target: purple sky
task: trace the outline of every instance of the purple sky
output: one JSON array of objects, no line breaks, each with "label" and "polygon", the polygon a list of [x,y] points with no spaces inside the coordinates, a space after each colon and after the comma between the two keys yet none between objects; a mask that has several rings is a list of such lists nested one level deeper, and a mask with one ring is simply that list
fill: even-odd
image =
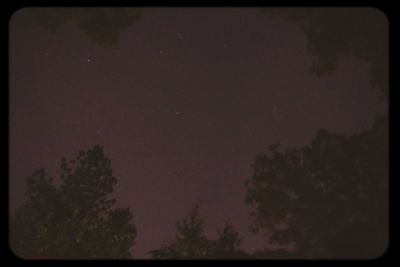
[{"label": "purple sky", "polygon": [[106,155],[110,157],[115,175],[119,180],[115,193],[118,206],[131,208],[135,215],[134,222],[138,229],[136,244],[131,250],[136,258],[148,257],[147,251],[158,248],[163,240],[174,238],[176,220],[187,214],[188,210],[201,200],[201,211],[207,221],[207,233],[212,237],[228,218],[243,237],[243,248],[250,251],[265,244],[247,231],[251,221],[244,203],[245,191],[244,181],[251,176],[251,162],[257,154],[265,152],[270,143],[279,142],[285,147],[301,146],[310,143],[319,129],[323,128],[335,133],[353,134],[368,129],[376,117],[386,112],[387,105],[379,99],[379,92],[368,85],[368,63],[354,58],[340,59],[335,73],[319,79],[309,69],[312,59],[306,48],[305,35],[296,24],[266,17],[255,8],[201,8],[195,9],[173,8],[142,9],[142,18],[122,32],[119,44],[116,48],[106,48],[93,43],[83,31],[72,25],[66,25],[53,35],[41,27],[22,11],[15,14],[10,23],[10,198],[11,211],[22,204],[26,177],[42,166],[52,175],[56,175],[61,157],[72,158],[80,149],[87,149],[96,144],[104,145]]}]

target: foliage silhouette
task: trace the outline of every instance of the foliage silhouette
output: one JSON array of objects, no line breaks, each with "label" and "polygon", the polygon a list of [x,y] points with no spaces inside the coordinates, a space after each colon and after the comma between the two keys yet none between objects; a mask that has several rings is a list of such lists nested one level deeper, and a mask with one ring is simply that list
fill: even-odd
[{"label": "foliage silhouette", "polygon": [[69,23],[77,25],[82,30],[95,42],[105,47],[115,47],[119,40],[120,32],[137,21],[141,17],[139,9],[135,8],[98,8],[85,8],[31,8],[27,9],[31,14],[35,21],[48,30],[54,32],[59,29],[63,25]]},{"label": "foliage silhouette", "polygon": [[389,38],[388,32],[389,28],[388,21],[384,13],[378,9],[372,8],[264,8],[261,12],[271,17],[279,18],[298,23],[303,31],[305,32],[308,43],[308,49],[314,57],[312,69],[319,77],[332,72],[336,69],[337,60],[339,56],[350,57],[356,57],[365,60],[371,64],[370,71],[370,83],[381,90],[384,97],[388,97],[388,56],[389,46],[388,42]]},{"label": "foliage silhouette", "polygon": [[296,249],[286,256],[297,258],[374,258],[383,253],[388,245],[388,120],[386,115],[377,120],[371,129],[358,135],[348,136],[337,135],[321,130],[310,146],[283,150],[277,145],[271,146],[267,155],[257,156],[253,165],[253,176],[246,183],[247,188],[246,203],[253,208],[251,215],[254,219],[252,232],[265,234],[271,243],[287,246],[294,245]]},{"label": "foliage silhouette", "polygon": [[55,186],[43,169],[36,171],[32,176],[27,178],[26,201],[17,211],[10,221],[10,245],[15,254],[23,258],[62,258],[66,259],[87,258],[129,258],[129,248],[133,245],[136,234],[136,227],[131,223],[133,216],[129,209],[111,209],[116,199],[108,197],[118,180],[112,175],[111,162],[105,155],[101,146],[95,146],[87,151],[80,151],[76,158],[68,163],[65,159],[61,159],[61,183],[59,187]]},{"label": "foliage silhouette", "polygon": [[246,257],[248,255],[239,248],[241,241],[238,234],[231,223],[227,222],[222,230],[218,229],[218,235],[217,239],[213,240],[208,239],[204,234],[205,220],[200,217],[198,204],[193,208],[192,208],[189,214],[181,220],[178,220],[176,225],[177,231],[175,239],[159,249],[153,250],[149,252],[154,259],[219,259],[242,258]]}]

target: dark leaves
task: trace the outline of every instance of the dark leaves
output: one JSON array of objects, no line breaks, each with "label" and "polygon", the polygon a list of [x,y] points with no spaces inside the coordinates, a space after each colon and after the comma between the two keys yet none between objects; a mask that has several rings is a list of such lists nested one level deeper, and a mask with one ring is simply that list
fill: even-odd
[{"label": "dark leaves", "polygon": [[111,209],[116,200],[108,198],[108,194],[113,191],[113,186],[118,180],[112,175],[111,162],[105,155],[102,146],[96,146],[86,151],[80,151],[76,158],[68,163],[66,159],[62,159],[60,166],[62,183],[58,189],[51,183],[42,169],[37,171],[27,179],[26,203],[17,212],[11,220],[11,245],[14,252],[23,257],[66,258],[125,258],[129,256],[129,250],[136,236],[136,228],[131,222],[133,218],[130,209]]},{"label": "dark leaves", "polygon": [[73,24],[77,26],[82,30],[95,42],[105,47],[110,47],[114,46],[118,43],[121,31],[137,21],[140,17],[140,11],[136,8],[33,8],[28,9],[30,13],[37,22],[45,28],[52,32],[54,32],[65,24]]},{"label": "dark leaves", "polygon": [[[246,203],[252,207],[252,215],[254,219],[253,232],[263,232],[269,236],[269,241],[281,245],[295,244],[297,256],[306,257],[332,257],[336,258],[361,255],[365,257],[372,257],[382,251],[386,244],[387,238],[388,153],[387,118],[380,118],[370,130],[358,135],[350,136],[342,136],[320,131],[311,145],[298,149],[288,149],[283,152],[271,147],[268,155],[258,156],[253,164],[253,175],[247,184]],[[352,236],[359,238],[358,247],[353,247],[353,241],[348,240],[348,229],[355,231]],[[380,242],[372,244],[368,241],[372,236]],[[340,245],[340,249],[334,248]]]}]

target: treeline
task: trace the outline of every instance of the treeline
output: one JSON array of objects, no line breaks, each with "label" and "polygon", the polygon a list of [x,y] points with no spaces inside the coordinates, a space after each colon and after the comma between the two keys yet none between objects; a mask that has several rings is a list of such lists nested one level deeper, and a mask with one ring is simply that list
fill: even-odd
[{"label": "treeline", "polygon": [[[252,164],[253,172],[245,184],[247,191],[245,202],[251,209],[250,215],[253,219],[252,232],[265,237],[266,242],[286,247],[291,246],[293,250],[275,250],[265,249],[251,254],[241,249],[241,238],[231,222],[227,222],[218,232],[216,239],[209,239],[204,232],[206,221],[200,215],[200,206],[196,205],[187,216],[177,220],[175,239],[149,252],[153,259],[250,259],[254,258],[271,259],[353,258],[372,258],[380,256],[388,246],[388,117],[383,115],[369,130],[359,134],[348,136],[334,134],[321,130],[311,144],[300,148],[281,149],[278,144],[270,146],[264,155],[258,155]],[[60,168],[60,184],[56,185],[43,169],[37,171],[27,178],[26,198],[24,203],[10,219],[10,247],[17,256],[24,258],[95,259],[131,258],[129,251],[134,244],[137,233],[131,209],[112,208],[116,200],[110,197],[117,180],[112,171],[110,158],[105,157],[102,146],[95,146],[85,151],[80,151],[76,157],[69,161],[62,158]]]}]

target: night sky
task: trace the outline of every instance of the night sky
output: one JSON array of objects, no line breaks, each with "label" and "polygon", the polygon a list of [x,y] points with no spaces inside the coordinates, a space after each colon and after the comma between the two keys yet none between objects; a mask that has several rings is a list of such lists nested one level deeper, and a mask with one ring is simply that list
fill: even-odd
[{"label": "night sky", "polygon": [[251,177],[251,163],[257,154],[266,152],[269,145],[278,142],[287,148],[309,144],[322,128],[334,133],[351,134],[367,130],[379,115],[386,113],[387,104],[379,99],[379,91],[369,86],[369,63],[355,58],[340,58],[335,73],[319,78],[310,71],[312,57],[308,51],[305,34],[297,24],[262,15],[257,8],[142,8],[142,18],[122,32],[117,47],[109,48],[96,44],[80,29],[73,25],[65,25],[55,33],[51,33],[39,25],[22,10],[13,15],[10,25],[10,197],[11,212],[23,203],[26,178],[35,170],[44,167],[52,177],[57,175],[60,159],[64,157],[71,158],[80,150],[85,150],[96,144],[103,145],[107,156],[111,159],[114,173],[119,180],[115,192],[118,207],[130,207],[139,233],[131,252],[137,258],[149,257],[147,251],[161,247],[161,243],[174,237],[176,220],[181,218],[200,200],[201,212],[207,221],[207,233],[213,238],[226,220],[230,220],[243,238],[242,247],[250,252],[265,245],[265,241],[252,235],[248,229],[250,224],[249,209],[244,203],[245,191],[244,181]]}]

